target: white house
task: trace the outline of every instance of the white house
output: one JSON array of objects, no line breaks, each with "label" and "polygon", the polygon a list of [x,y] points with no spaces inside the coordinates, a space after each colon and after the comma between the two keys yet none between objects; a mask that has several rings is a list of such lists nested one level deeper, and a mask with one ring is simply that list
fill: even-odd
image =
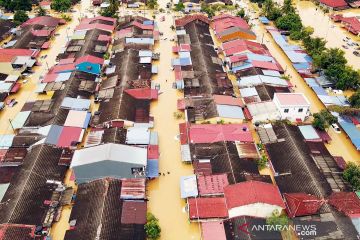
[{"label": "white house", "polygon": [[247,181],[232,185],[229,185],[224,188],[224,193],[229,214],[229,218],[237,217],[242,216],[250,216],[263,218],[270,217],[274,211],[280,212],[285,209],[285,205],[283,201],[278,187],[270,183],[261,182],[257,181]]},{"label": "white house", "polygon": [[275,93],[274,96],[273,101],[277,107],[281,115],[282,120],[283,119],[287,119],[291,121],[297,121],[299,120],[304,121],[304,120],[310,113],[310,103],[303,93]]}]

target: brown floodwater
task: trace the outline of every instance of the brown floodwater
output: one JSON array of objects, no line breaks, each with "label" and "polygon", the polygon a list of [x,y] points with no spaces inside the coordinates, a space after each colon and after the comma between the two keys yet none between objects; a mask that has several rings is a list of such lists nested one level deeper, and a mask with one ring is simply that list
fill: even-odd
[{"label": "brown floodwater", "polygon": [[317,6],[312,2],[308,1],[302,1],[296,0],[295,4],[304,26],[310,26],[314,28],[314,36],[320,37],[324,38],[327,42],[326,46],[330,48],[339,48],[344,50],[346,59],[348,60],[348,63],[356,69],[360,69],[360,57],[355,56],[353,52],[357,47],[348,46],[348,49],[341,47],[347,43],[342,40],[346,37],[351,38],[353,42],[356,42],[360,44],[360,38],[348,32],[343,28],[342,28],[340,23],[334,23],[329,17],[330,14],[342,14],[347,17],[360,16],[360,9],[349,9],[341,11],[333,12],[326,14]]}]

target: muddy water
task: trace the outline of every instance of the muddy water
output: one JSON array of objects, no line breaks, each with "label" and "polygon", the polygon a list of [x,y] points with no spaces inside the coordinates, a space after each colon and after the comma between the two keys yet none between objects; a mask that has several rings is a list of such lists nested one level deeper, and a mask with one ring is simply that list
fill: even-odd
[{"label": "muddy water", "polygon": [[[294,87],[295,92],[300,92],[304,93],[311,103],[311,107],[310,109],[312,113],[316,113],[325,108],[316,95],[308,86],[300,75],[296,71],[292,66],[291,63],[287,57],[277,45],[273,40],[270,34],[266,33],[264,26],[257,21],[253,29],[258,36],[264,36],[263,42],[269,49],[271,53],[277,60],[286,71],[285,74],[290,76],[290,80]],[[347,137],[344,132],[337,134],[331,129],[329,129],[329,133],[332,138],[331,144],[327,144],[327,147],[330,152],[331,153],[336,156],[342,156],[346,161],[359,162],[360,158],[360,153],[355,148]]]},{"label": "muddy water", "polygon": [[[296,1],[296,7],[304,25],[306,26],[310,26],[314,28],[314,36],[320,37],[324,38],[327,42],[326,46],[330,48],[334,48],[335,47],[340,48],[345,51],[345,55],[350,65],[357,69],[360,69],[360,57],[355,56],[353,53],[356,47],[349,47],[349,49],[345,49],[341,46],[347,44],[342,40],[346,37],[348,37],[360,44],[360,38],[346,31],[339,23],[335,23],[329,18],[329,14],[325,14],[315,5],[309,1]],[[332,13],[341,14],[347,17],[360,16],[360,9],[346,9],[348,10],[334,12]]]},{"label": "muddy water", "polygon": [[[147,191],[149,196],[148,209],[159,219],[162,230],[161,239],[181,240],[200,239],[200,234],[199,225],[195,223],[189,223],[187,213],[185,210],[185,200],[180,198],[180,177],[192,174],[193,170],[192,166],[181,163],[180,146],[177,136],[179,133],[178,124],[184,120],[177,120],[173,117],[173,113],[177,111],[177,99],[181,98],[182,94],[171,87],[175,79],[174,74],[171,70],[171,60],[174,56],[171,49],[175,42],[168,41],[175,36],[175,32],[171,31],[170,26],[174,24],[170,14],[162,13],[157,16],[157,21],[160,31],[164,33],[164,37],[168,40],[160,40],[160,44],[157,45],[155,51],[160,53],[160,61],[156,63],[159,67],[159,74],[153,78],[156,83],[160,84],[161,88],[161,93],[157,102],[153,102],[151,106],[151,113],[155,118],[155,123],[154,130],[158,132],[159,136],[160,159],[159,160],[159,171],[166,174],[149,182]],[[166,21],[160,23],[159,18],[166,14]],[[165,9],[166,1],[161,1],[159,6]]]}]

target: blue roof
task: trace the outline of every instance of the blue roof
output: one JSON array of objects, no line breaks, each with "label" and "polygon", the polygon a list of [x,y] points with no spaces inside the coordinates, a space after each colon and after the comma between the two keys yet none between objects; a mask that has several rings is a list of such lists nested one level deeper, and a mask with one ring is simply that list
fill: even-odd
[{"label": "blue roof", "polygon": [[293,65],[295,69],[299,70],[308,69],[310,68],[310,64],[306,62],[302,62],[304,63],[294,63]]},{"label": "blue roof", "polygon": [[4,149],[4,148],[6,149],[12,146],[12,143],[15,135],[13,134],[8,134],[4,135],[0,135],[0,149]]},{"label": "blue roof", "polygon": [[270,23],[269,19],[263,16],[264,17],[259,17],[259,19],[263,24],[267,24]]},{"label": "blue roof", "polygon": [[146,174],[148,178],[155,178],[159,176],[159,164],[157,159],[150,159],[147,161]]},{"label": "blue roof", "polygon": [[343,129],[349,137],[350,139],[357,149],[358,150],[360,150],[360,131],[350,120],[343,117],[338,117],[338,122]]},{"label": "blue roof", "polygon": [[319,135],[318,134],[315,130],[312,125],[305,125],[303,126],[299,126],[299,129],[301,133],[306,140],[309,140],[320,139]]},{"label": "blue roof", "polygon": [[101,71],[101,67],[100,64],[93,63],[89,62],[83,62],[76,65],[76,69],[82,72],[91,73],[89,74],[99,75]]},{"label": "blue roof", "polygon": [[91,114],[89,111],[86,115],[86,117],[84,123],[83,128],[87,128],[89,124],[91,118]]},{"label": "blue roof", "polygon": [[270,62],[274,62],[274,58],[269,56],[258,54],[250,53],[248,53],[246,54],[249,60],[263,61]]},{"label": "blue roof", "polygon": [[317,79],[311,78],[304,78],[304,79],[309,86],[311,87],[315,86],[319,86],[319,85],[316,80]]},{"label": "blue roof", "polygon": [[61,133],[63,129],[63,126],[56,125],[52,125],[48,134],[46,138],[45,143],[55,145],[57,144]]},{"label": "blue roof", "polygon": [[311,86],[311,87],[316,94],[319,95],[328,95],[328,93],[320,86]]},{"label": "blue roof", "polygon": [[181,198],[195,197],[198,196],[197,182],[196,175],[191,175],[189,176],[181,176],[180,183],[181,194]]},{"label": "blue roof", "polygon": [[67,97],[65,97],[61,105],[62,108],[64,108],[76,110],[88,110],[90,107],[91,101],[88,99],[82,99]]},{"label": "blue roof", "polygon": [[142,23],[145,25],[152,25],[155,23],[151,20],[146,20]]}]

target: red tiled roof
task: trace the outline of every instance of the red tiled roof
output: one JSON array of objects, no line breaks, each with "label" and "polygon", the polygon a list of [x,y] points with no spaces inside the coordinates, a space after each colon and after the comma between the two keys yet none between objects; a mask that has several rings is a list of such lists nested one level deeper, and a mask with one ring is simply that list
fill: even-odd
[{"label": "red tiled roof", "polygon": [[74,71],[76,68],[75,69],[75,64],[73,63],[70,64],[56,65],[51,68],[49,72],[50,73],[58,73],[70,71]]},{"label": "red tiled roof", "polygon": [[243,54],[239,55],[233,55],[229,57],[230,63],[241,62],[248,60],[248,59],[247,55]]},{"label": "red tiled roof", "polygon": [[197,180],[199,193],[201,196],[208,195],[214,195],[223,194],[224,192],[224,186],[225,188],[229,184],[227,176],[227,174],[220,174],[216,175],[198,176]]},{"label": "red tiled roof", "polygon": [[87,55],[80,57],[77,59],[76,59],[75,63],[76,65],[84,62],[88,62],[96,64],[98,64],[102,65],[104,63],[104,59],[102,58],[97,57],[91,55]]},{"label": "red tiled roof", "polygon": [[226,240],[226,236],[223,222],[221,221],[213,221],[209,222],[203,222],[201,223],[202,235],[202,239],[205,240]]},{"label": "red tiled roof", "polygon": [[190,198],[188,199],[189,209],[189,215],[190,219],[196,220],[197,219],[220,218],[224,218],[228,217],[228,213],[225,202],[225,198],[217,198],[211,197],[213,198]]},{"label": "red tiled roof", "polygon": [[189,131],[189,138],[191,143],[212,143],[222,141],[233,141],[250,142],[254,141],[251,133],[247,124],[196,124],[190,126]]},{"label": "red tiled roof", "polygon": [[97,17],[89,18],[85,18],[81,20],[81,23],[85,23],[90,24],[95,21],[98,20],[106,21],[111,22],[112,22],[113,26],[116,22],[116,19],[115,18],[100,16],[95,16]]},{"label": "red tiled roof", "polygon": [[309,105],[309,103],[308,101],[302,93],[276,93],[274,94],[274,98],[276,97],[279,103],[284,106],[298,106]]},{"label": "red tiled roof", "polygon": [[177,102],[177,109],[180,110],[185,110],[185,105],[186,107],[185,103],[185,99],[178,99]]},{"label": "red tiled roof", "polygon": [[4,55],[19,56],[31,56],[35,57],[38,52],[39,51],[27,49],[0,49],[0,56]]},{"label": "red tiled roof", "polygon": [[133,21],[131,24],[131,25],[139,28],[143,30],[152,30],[154,29],[154,25],[145,25],[137,21]]},{"label": "red tiled roof", "polygon": [[78,142],[82,132],[82,128],[76,127],[70,127],[64,126],[62,131],[59,137],[57,144],[58,147],[71,147],[74,142]]},{"label": "red tiled roof", "polygon": [[123,37],[128,36],[128,34],[131,36],[133,32],[131,28],[129,27],[130,28],[121,29],[121,30],[116,32],[115,35],[118,39],[119,38]]},{"label": "red tiled roof", "polygon": [[347,7],[349,5],[343,0],[320,0],[320,3],[324,4],[330,7],[335,8]]},{"label": "red tiled roof", "polygon": [[186,123],[180,123],[179,125],[180,137],[180,141],[181,145],[187,144],[188,142],[188,123],[184,122]]},{"label": "red tiled roof", "polygon": [[245,29],[250,29],[250,27],[245,20],[240,17],[231,16],[220,19],[214,21],[213,19],[212,25],[213,29],[218,33],[223,31],[228,28],[233,27],[239,27]]},{"label": "red tiled roof", "polygon": [[328,142],[332,140],[330,136],[326,131],[322,131],[317,129],[315,129],[317,133],[323,142]]},{"label": "red tiled roof", "polygon": [[258,68],[265,69],[280,71],[284,71],[283,70],[278,64],[272,62],[260,61],[256,60],[252,60],[251,62],[253,66]]},{"label": "red tiled roof", "polygon": [[97,23],[91,24],[86,23],[82,23],[76,27],[75,30],[86,30],[97,29],[106,31],[111,32],[116,28],[112,25],[109,25]]},{"label": "red tiled roof", "polygon": [[183,51],[191,51],[191,46],[188,44],[181,44],[178,46],[174,46],[172,47],[172,51],[175,53]]},{"label": "red tiled roof", "polygon": [[175,20],[175,25],[178,26],[184,26],[191,22],[196,21],[194,20],[199,20],[204,22],[208,24],[210,23],[209,19],[204,15],[200,14],[195,14],[193,15],[188,15],[181,18]]},{"label": "red tiled roof", "polygon": [[111,40],[111,36],[105,35],[101,34],[103,35],[99,35],[98,40],[99,41],[103,41],[110,42]]},{"label": "red tiled roof", "polygon": [[30,19],[23,23],[21,26],[22,27],[29,25],[33,25],[35,24],[50,27],[54,27],[58,26],[61,21],[61,19],[49,16],[39,16]]},{"label": "red tiled roof", "polygon": [[224,105],[228,105],[235,106],[243,107],[244,105],[240,98],[235,98],[231,96],[219,95],[213,95],[214,100],[216,104]]},{"label": "red tiled roof", "polygon": [[8,55],[0,54],[0,62],[12,62],[15,57],[14,55]]},{"label": "red tiled roof", "polygon": [[5,224],[0,224],[0,240],[8,240],[9,238],[8,239],[9,236],[16,237],[16,239],[34,239],[35,237],[35,231],[36,227],[35,225],[15,224],[7,223],[3,223]]},{"label": "red tiled roof", "polygon": [[288,214],[291,218],[299,216],[304,216],[316,214],[321,207],[324,202],[318,198],[316,196],[304,193],[284,193],[283,195],[285,199]]},{"label": "red tiled roof", "polygon": [[59,74],[54,74],[48,73],[41,82],[43,83],[47,83],[54,82],[56,79],[58,75]]},{"label": "red tiled roof", "polygon": [[334,159],[337,165],[340,169],[345,170],[345,169],[347,165],[347,164],[343,157],[339,156],[333,156]]},{"label": "red tiled roof", "polygon": [[124,201],[122,206],[121,217],[121,223],[124,224],[145,224],[146,222],[147,203],[143,201]]},{"label": "red tiled roof", "polygon": [[281,207],[285,209],[285,205],[280,194],[278,187],[272,184],[263,182],[255,181],[247,181],[231,185],[229,185],[224,188],[224,191],[228,209],[258,203],[263,203],[271,205],[275,205]]},{"label": "red tiled roof", "polygon": [[67,59],[62,59],[59,61],[59,65],[69,64],[74,63],[75,59],[76,58],[65,58]]},{"label": "red tiled roof", "polygon": [[333,192],[330,196],[328,200],[328,203],[333,206],[339,211],[343,212],[346,215],[350,217],[360,217],[360,201],[357,195],[353,192]]},{"label": "red tiled roof", "polygon": [[158,99],[158,90],[154,89],[146,88],[139,88],[135,89],[128,89],[124,91],[133,97],[137,99],[150,99],[150,100],[154,99]]},{"label": "red tiled roof", "polygon": [[148,159],[159,159],[159,146],[157,145],[148,145],[147,151],[148,149],[148,156],[147,154]]}]

